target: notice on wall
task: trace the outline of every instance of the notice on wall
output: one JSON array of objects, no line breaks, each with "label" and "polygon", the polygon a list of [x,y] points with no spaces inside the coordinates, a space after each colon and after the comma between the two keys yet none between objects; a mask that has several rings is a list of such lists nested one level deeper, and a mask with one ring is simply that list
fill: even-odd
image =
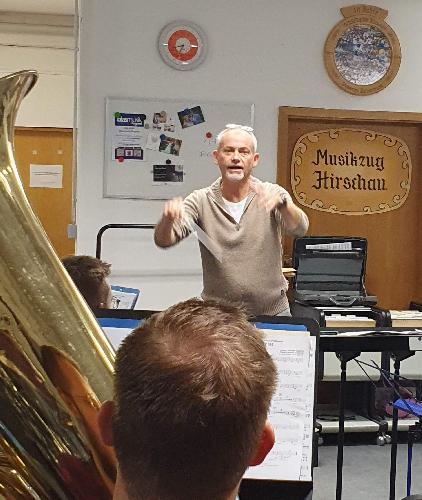
[{"label": "notice on wall", "polygon": [[409,148],[404,141],[396,137],[376,131],[343,128],[315,131],[301,136],[296,143],[292,154],[291,165],[291,180],[293,193],[299,203],[306,207],[322,211],[350,215],[356,215],[382,213],[399,208],[405,201],[410,190],[411,170],[411,160]]},{"label": "notice on wall", "polygon": [[29,188],[48,188],[59,189],[63,187],[63,165],[44,165],[30,164],[30,175]]},{"label": "notice on wall", "polygon": [[145,135],[144,126],[146,115],[141,113],[124,113],[116,112],[114,115],[114,126],[112,130],[112,146],[111,151],[113,160],[123,161],[128,159],[137,161],[144,160],[144,153],[143,142]]}]

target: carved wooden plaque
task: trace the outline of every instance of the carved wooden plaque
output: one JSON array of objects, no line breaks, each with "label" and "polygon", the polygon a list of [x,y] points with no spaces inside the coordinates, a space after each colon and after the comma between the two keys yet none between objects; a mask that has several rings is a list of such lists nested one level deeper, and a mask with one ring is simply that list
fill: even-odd
[{"label": "carved wooden plaque", "polygon": [[294,196],[303,206],[322,211],[350,215],[356,215],[382,213],[399,208],[405,201],[410,190],[411,174],[411,158],[408,146],[400,139],[384,133],[367,130],[342,128],[316,131],[301,136],[295,144],[291,161],[291,183]]},{"label": "carved wooden plaque", "polygon": [[385,21],[388,11],[375,6],[360,4],[339,9],[345,18],[334,26],[327,38],[324,50],[324,58],[326,69],[333,82],[348,93],[360,95],[369,95],[380,91],[390,84],[395,77],[399,69],[401,60],[401,51],[399,41],[393,29]]}]

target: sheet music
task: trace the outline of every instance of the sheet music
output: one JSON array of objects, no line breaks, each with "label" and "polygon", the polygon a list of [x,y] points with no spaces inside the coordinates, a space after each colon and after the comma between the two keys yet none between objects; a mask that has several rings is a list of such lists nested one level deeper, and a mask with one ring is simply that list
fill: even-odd
[{"label": "sheet music", "polygon": [[318,244],[309,244],[305,245],[306,249],[317,250],[333,250],[331,251],[340,250],[352,250],[352,242],[332,242],[334,243]]},{"label": "sheet music", "polygon": [[352,314],[344,314],[346,315],[338,314],[328,314],[327,316],[326,314],[326,319],[332,320],[353,321],[353,322],[358,321],[370,321],[373,319],[372,318],[365,316],[359,316]]},{"label": "sheet music", "polygon": [[245,474],[245,478],[276,480],[311,480],[314,388],[316,339],[306,331],[263,330],[265,335],[265,341],[268,351],[275,361],[278,371],[278,382],[269,413],[269,420],[275,431],[276,441],[274,447],[261,465],[249,468]]},{"label": "sheet music", "polygon": [[422,311],[414,310],[390,310],[391,318],[392,319],[422,319]]},{"label": "sheet music", "polygon": [[312,481],[312,457],[313,437],[314,431],[313,412],[315,388],[315,365],[316,361],[315,357],[316,347],[316,338],[310,335],[309,339],[310,345],[307,379],[305,398],[306,404],[306,409],[304,425],[304,429],[301,467],[299,479],[303,481]]},{"label": "sheet music", "polygon": [[139,293],[139,289],[128,288],[119,286],[111,285],[112,293],[112,309],[133,309],[136,303]]}]

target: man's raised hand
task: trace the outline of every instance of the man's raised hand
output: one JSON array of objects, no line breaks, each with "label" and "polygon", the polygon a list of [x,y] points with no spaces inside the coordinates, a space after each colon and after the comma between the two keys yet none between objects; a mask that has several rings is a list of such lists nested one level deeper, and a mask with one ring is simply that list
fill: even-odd
[{"label": "man's raised hand", "polygon": [[268,213],[269,213],[277,207],[281,205],[282,201],[279,190],[273,186],[266,186],[261,184],[257,182],[251,182],[250,187],[256,194],[258,205],[262,208]]},{"label": "man's raised hand", "polygon": [[163,217],[167,220],[173,222],[173,221],[182,219],[184,216],[184,212],[183,199],[180,197],[176,197],[166,202],[164,208],[163,213]]}]

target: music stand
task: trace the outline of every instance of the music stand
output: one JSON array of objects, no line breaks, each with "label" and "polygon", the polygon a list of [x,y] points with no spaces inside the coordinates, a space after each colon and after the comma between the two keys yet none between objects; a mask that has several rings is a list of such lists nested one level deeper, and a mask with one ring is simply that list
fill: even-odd
[{"label": "music stand", "polygon": [[[240,486],[239,495],[240,500],[303,500],[311,498],[313,487],[313,481],[283,481],[248,479],[243,479]],[[311,335],[316,337],[315,366],[314,391],[314,402],[316,397],[316,392],[318,356],[319,325],[315,320],[307,318],[297,318],[277,316],[257,316],[250,320],[259,328],[264,329],[268,329],[296,331],[308,331]],[[317,442],[313,438],[311,471],[315,462],[314,458],[317,451]],[[315,428],[316,417],[314,404],[313,407],[313,420]]]},{"label": "music stand", "polygon": [[141,325],[143,321],[158,311],[146,310],[122,309],[94,309],[94,314],[100,326],[103,330],[108,340],[116,351],[123,338],[136,328]]}]

